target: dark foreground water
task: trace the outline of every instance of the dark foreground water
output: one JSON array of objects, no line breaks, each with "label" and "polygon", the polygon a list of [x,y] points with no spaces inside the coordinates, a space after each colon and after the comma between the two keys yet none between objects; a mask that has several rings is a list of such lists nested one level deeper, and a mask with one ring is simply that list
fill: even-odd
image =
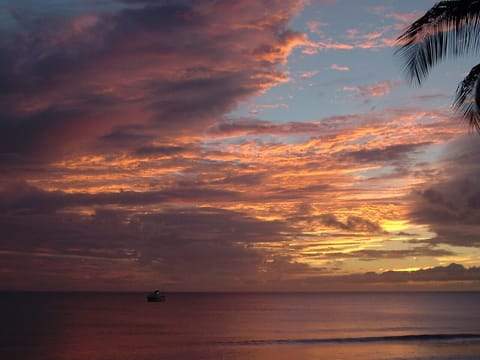
[{"label": "dark foreground water", "polygon": [[0,359],[90,359],[138,360],[143,359],[273,359],[277,360],[306,359],[352,359],[361,360],[390,359],[480,359],[480,293],[338,293],[316,294],[168,294],[166,303],[147,303],[144,294],[80,293],[0,293]]}]

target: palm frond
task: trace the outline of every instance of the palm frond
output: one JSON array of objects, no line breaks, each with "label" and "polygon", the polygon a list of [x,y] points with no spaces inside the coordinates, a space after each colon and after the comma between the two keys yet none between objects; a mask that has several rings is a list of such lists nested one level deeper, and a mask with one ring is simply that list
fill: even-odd
[{"label": "palm frond", "polygon": [[451,55],[458,56],[470,51],[480,51],[480,0],[447,0],[438,2],[423,16],[416,21],[398,37],[396,43],[399,48],[394,52],[405,59],[405,71],[410,81],[420,83],[427,77],[430,70],[435,64]]},{"label": "palm frond", "polygon": [[454,102],[454,108],[462,113],[463,117],[468,123],[470,127],[480,133],[480,64],[479,64],[472,68],[470,72],[459,85],[456,92],[456,96]]}]

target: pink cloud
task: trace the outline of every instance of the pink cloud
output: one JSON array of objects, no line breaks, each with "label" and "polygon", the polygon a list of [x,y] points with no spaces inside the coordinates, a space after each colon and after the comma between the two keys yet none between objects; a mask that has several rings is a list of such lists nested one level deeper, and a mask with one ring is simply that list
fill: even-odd
[{"label": "pink cloud", "polygon": [[392,25],[386,25],[377,29],[373,32],[363,33],[358,29],[348,29],[346,32],[345,37],[351,41],[353,48],[368,49],[379,49],[392,46],[394,37],[391,39],[386,35],[396,28]]},{"label": "pink cloud", "polygon": [[423,13],[422,11],[413,11],[415,12],[401,13],[389,13],[385,14],[386,19],[387,18],[392,18],[401,22],[403,25],[412,23],[414,21],[420,17]]},{"label": "pink cloud", "polygon": [[321,41],[316,43],[317,48],[320,50],[351,50],[355,48],[355,46],[351,44],[343,43],[332,41]]},{"label": "pink cloud", "polygon": [[315,21],[310,21],[307,23],[307,27],[310,32],[320,35],[324,36],[324,31],[320,28],[327,27],[329,24],[325,22]]},{"label": "pink cloud", "polygon": [[351,69],[347,66],[344,66],[336,64],[332,64],[330,67],[330,69],[338,71],[348,71]]},{"label": "pink cloud", "polygon": [[319,73],[319,71],[307,71],[309,72],[305,72],[300,75],[300,78],[303,79],[308,79],[313,77]]},{"label": "pink cloud", "polygon": [[381,82],[369,85],[363,86],[344,86],[341,90],[348,92],[352,92],[356,93],[355,98],[361,98],[363,99],[373,97],[382,97],[388,95],[392,89],[400,84],[399,82],[389,81]]}]

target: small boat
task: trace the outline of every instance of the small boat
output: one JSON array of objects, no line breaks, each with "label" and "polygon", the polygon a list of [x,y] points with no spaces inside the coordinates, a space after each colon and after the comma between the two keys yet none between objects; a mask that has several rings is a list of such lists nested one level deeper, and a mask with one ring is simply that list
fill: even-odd
[{"label": "small boat", "polygon": [[164,293],[163,293],[158,290],[154,290],[154,291],[148,294],[147,297],[147,301],[150,302],[162,302],[166,301],[166,297]]}]

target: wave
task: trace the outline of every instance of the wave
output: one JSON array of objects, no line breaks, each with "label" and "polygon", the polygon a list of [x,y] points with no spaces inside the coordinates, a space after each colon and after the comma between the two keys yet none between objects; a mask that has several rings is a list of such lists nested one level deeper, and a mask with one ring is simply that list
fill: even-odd
[{"label": "wave", "polygon": [[271,345],[295,345],[316,344],[361,343],[392,342],[423,342],[428,341],[432,342],[441,341],[480,341],[480,334],[474,333],[458,333],[446,334],[442,333],[440,334],[416,334],[402,335],[382,336],[360,337],[326,338],[294,339],[255,339],[239,341],[223,342],[223,344],[248,345],[252,346]]}]

